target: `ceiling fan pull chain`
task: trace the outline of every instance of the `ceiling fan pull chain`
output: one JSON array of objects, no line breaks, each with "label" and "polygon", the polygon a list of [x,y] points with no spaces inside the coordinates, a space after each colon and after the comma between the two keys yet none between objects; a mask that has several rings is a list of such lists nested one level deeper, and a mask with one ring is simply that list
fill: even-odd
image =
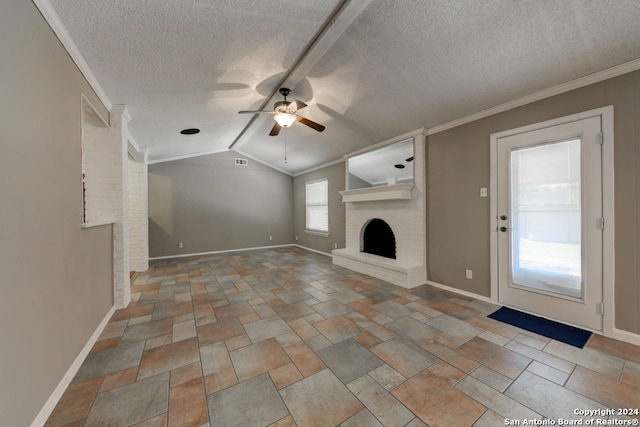
[{"label": "ceiling fan pull chain", "polygon": [[285,129],[284,136],[284,146],[285,150],[284,157],[284,163],[287,164],[287,133]]}]

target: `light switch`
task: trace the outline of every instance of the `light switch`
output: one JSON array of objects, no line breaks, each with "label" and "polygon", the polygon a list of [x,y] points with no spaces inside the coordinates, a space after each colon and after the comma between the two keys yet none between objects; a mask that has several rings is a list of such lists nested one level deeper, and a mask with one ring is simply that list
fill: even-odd
[{"label": "light switch", "polygon": [[487,188],[483,188],[485,187],[481,188],[480,189],[480,197],[487,197],[488,191],[487,193]]}]

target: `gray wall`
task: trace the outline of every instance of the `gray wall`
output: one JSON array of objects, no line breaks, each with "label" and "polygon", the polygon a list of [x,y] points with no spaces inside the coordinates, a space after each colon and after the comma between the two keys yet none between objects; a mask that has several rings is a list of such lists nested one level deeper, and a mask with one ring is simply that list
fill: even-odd
[{"label": "gray wall", "polygon": [[[486,296],[490,296],[489,198],[479,198],[479,187],[489,187],[490,160],[489,156],[490,134],[609,105],[614,105],[615,166],[615,327],[635,333],[640,333],[640,273],[639,269],[640,223],[640,78],[640,72],[635,72],[550,98],[429,136],[427,144],[428,220],[428,272],[430,280]],[[473,280],[465,280],[464,273],[466,268],[473,269]]]},{"label": "gray wall", "polygon": [[[293,178],[250,159],[247,166],[234,166],[234,157],[244,157],[233,152],[226,152],[187,159],[149,165],[148,169],[149,203],[149,251],[151,257],[157,257],[275,245],[289,244],[293,243],[293,215],[292,192]],[[183,242],[183,248],[178,247],[179,242]]]},{"label": "gray wall", "polygon": [[81,93],[85,94],[105,118],[109,115],[31,1],[3,0],[0,5],[0,142],[0,271],[2,275],[0,306],[0,424],[8,426],[27,426],[33,421],[112,305],[111,226],[81,230]]},{"label": "gray wall", "polygon": [[[331,253],[334,248],[345,248],[345,206],[338,191],[345,190],[345,163],[341,162],[335,165],[294,177],[293,201],[294,205],[294,232],[298,239],[295,243],[308,248],[327,253]],[[305,233],[305,182],[328,178],[329,208],[329,237]]]}]

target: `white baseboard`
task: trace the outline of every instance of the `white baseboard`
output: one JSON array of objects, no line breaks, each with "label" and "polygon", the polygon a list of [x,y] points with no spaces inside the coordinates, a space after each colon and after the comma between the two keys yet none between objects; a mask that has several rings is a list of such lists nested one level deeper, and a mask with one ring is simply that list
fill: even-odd
[{"label": "white baseboard", "polygon": [[630,332],[614,328],[611,338],[612,338],[632,344],[640,346],[640,335]]},{"label": "white baseboard", "polygon": [[276,248],[289,247],[294,245],[292,244],[285,244],[281,245],[276,245],[255,247],[251,247],[235,249],[231,249],[215,251],[202,252],[198,253],[183,254],[167,255],[169,256],[151,257],[149,259],[150,261],[155,260],[169,259],[208,255],[224,253],[237,252],[250,250],[265,249]]},{"label": "white baseboard", "polygon": [[446,290],[455,293],[459,294],[479,300],[490,303],[494,303],[491,298],[478,294],[462,290],[435,282],[428,280],[427,279],[426,284]]},{"label": "white baseboard", "polygon": [[68,387],[101,334],[111,318],[117,307],[112,306],[94,332],[86,344],[76,358],[51,395],[34,420],[31,424],[31,427],[42,427],[46,422],[55,408],[57,404]]},{"label": "white baseboard", "polygon": [[298,244],[294,244],[290,246],[293,246],[306,250],[322,255],[330,257],[332,257],[332,254],[330,253],[323,252],[318,250],[307,247]]}]

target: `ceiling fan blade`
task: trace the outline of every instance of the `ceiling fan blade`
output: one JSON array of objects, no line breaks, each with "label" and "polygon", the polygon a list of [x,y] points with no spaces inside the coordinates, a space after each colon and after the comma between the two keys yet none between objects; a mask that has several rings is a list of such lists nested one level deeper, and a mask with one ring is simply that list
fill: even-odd
[{"label": "ceiling fan blade", "polygon": [[325,130],[325,126],[305,118],[298,115],[295,116],[295,117],[297,121],[319,132],[321,132]]},{"label": "ceiling fan blade", "polygon": [[271,130],[269,134],[269,136],[277,136],[279,133],[281,129],[281,126],[276,122]]},{"label": "ceiling fan blade", "polygon": [[290,106],[294,106],[292,107],[296,110],[293,111],[297,111],[306,107],[307,107],[307,104],[299,100],[295,100],[291,102]]},{"label": "ceiling fan blade", "polygon": [[270,111],[258,110],[243,110],[238,112],[240,114],[250,113],[253,114],[259,113],[270,114],[275,114],[275,112],[271,110]]}]

